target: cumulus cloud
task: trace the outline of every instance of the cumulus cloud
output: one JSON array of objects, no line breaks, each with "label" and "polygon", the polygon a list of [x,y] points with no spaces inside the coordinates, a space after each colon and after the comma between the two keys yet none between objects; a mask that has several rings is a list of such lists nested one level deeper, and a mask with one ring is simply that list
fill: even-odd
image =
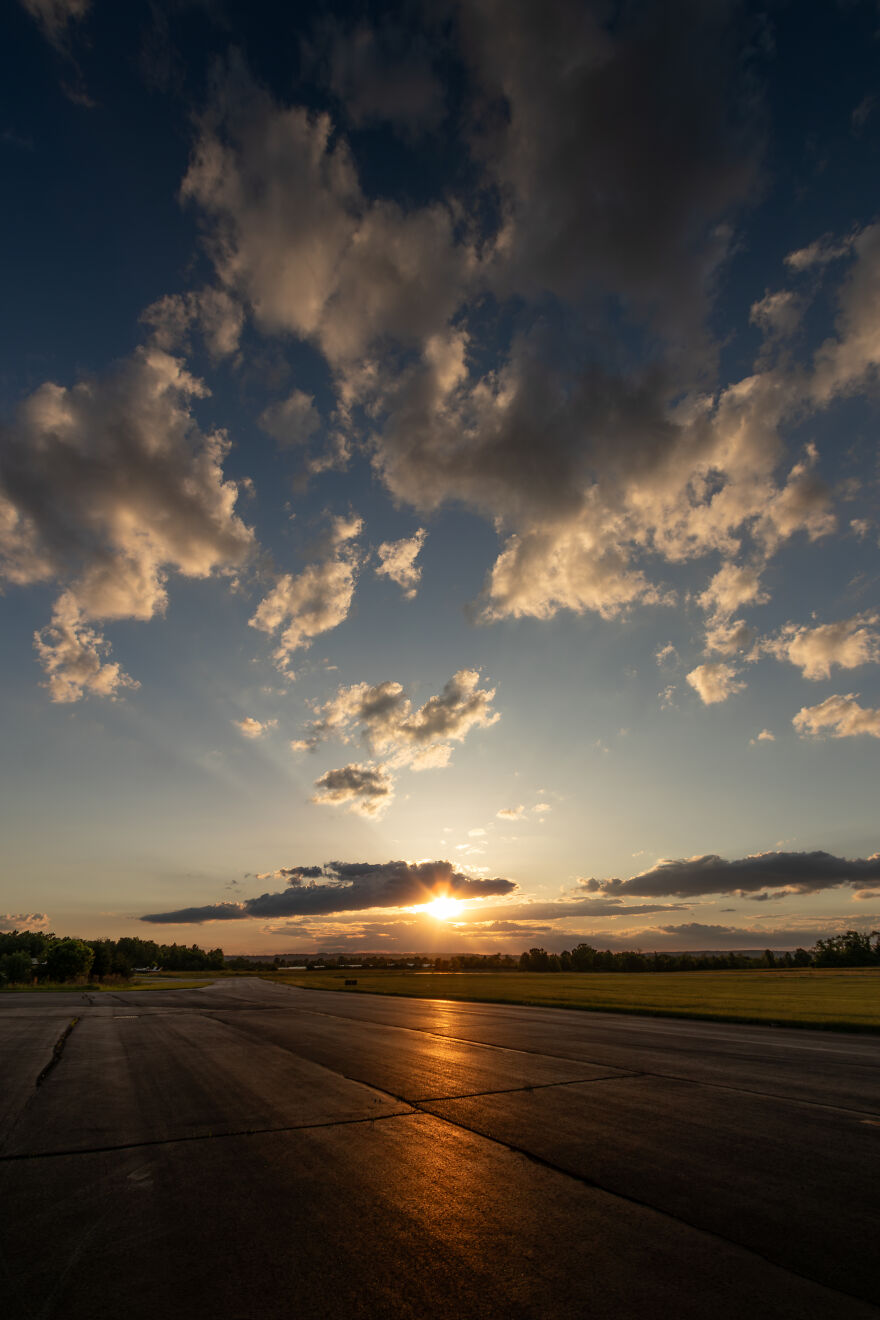
[{"label": "cumulus cloud", "polygon": [[249,621],[250,626],[270,635],[280,633],[273,657],[278,668],[291,677],[290,660],[293,652],[310,646],[315,636],[339,626],[348,617],[361,559],[360,552],[349,543],[359,536],[362,526],[360,518],[336,518],[332,525],[329,554],[320,561],[310,564],[297,576],[286,574],[280,575]]},{"label": "cumulus cloud", "polygon": [[33,931],[47,929],[49,925],[49,916],[45,913],[1,913],[0,918],[0,931],[7,932],[29,930]]},{"label": "cumulus cloud", "polygon": [[417,768],[446,763],[451,752],[446,740],[462,741],[472,729],[492,727],[501,716],[492,707],[496,689],[480,688],[480,671],[461,669],[447,682],[439,693],[429,698],[421,707],[414,709],[401,684],[391,680],[373,686],[363,683],[339,688],[333,698],[317,708],[316,719],[307,726],[305,742],[312,747],[333,735],[347,742],[358,735],[372,752],[390,756],[396,765],[410,765]]},{"label": "cumulus cloud", "polygon": [[189,351],[190,346],[190,333],[193,328],[197,328],[212,359],[216,361],[230,356],[237,351],[243,327],[244,313],[241,304],[225,290],[208,286],[198,291],[164,296],[145,309],[140,320],[151,328],[154,345],[167,352]]},{"label": "cumulus cloud", "polygon": [[314,406],[313,397],[298,389],[294,389],[287,398],[269,406],[261,414],[259,420],[260,427],[274,438],[281,446],[305,445],[318,429],[320,425],[320,417]]},{"label": "cumulus cloud", "polygon": [[187,372],[180,360],[152,345],[140,348],[102,377],[86,379],[69,388],[47,382],[23,401],[0,446],[0,576],[16,584],[55,580],[64,585],[48,629],[37,638],[38,653],[50,675],[50,689],[58,700],[74,700],[85,691],[112,696],[128,679],[101,658],[107,647],[103,635],[88,626],[95,621],[127,618],[145,620],[165,611],[170,574],[199,579],[238,569],[252,553],[255,536],[235,512],[238,487],[224,478],[222,465],[230,444],[224,432],[203,433],[193,417],[191,402],[207,393],[204,385]]},{"label": "cumulus cloud", "polygon": [[780,338],[792,335],[799,327],[803,310],[803,300],[791,290],[783,290],[768,294],[753,304],[750,310],[750,320],[761,328],[765,334]]},{"label": "cumulus cloud", "polygon": [[706,611],[715,616],[729,616],[746,604],[767,602],[767,593],[761,589],[760,569],[753,565],[738,565],[734,563],[725,563],[716,573],[699,597],[699,602]]},{"label": "cumulus cloud", "polygon": [[880,661],[880,635],[874,626],[880,621],[880,614],[865,613],[840,621],[811,628],[790,623],[784,626],[776,637],[765,640],[762,644],[763,650],[781,660],[786,660],[800,668],[805,679],[816,680],[829,678],[834,666],[849,669]]},{"label": "cumulus cloud", "polygon": [[813,397],[821,406],[837,395],[850,392],[875,379],[880,361],[880,315],[878,309],[880,294],[880,223],[864,228],[852,241],[853,263],[839,293],[839,311],[836,324],[836,334],[825,341],[816,353],[811,388]]},{"label": "cumulus cloud", "polygon": [[[461,12],[460,36],[472,94],[480,104],[499,107],[468,140],[481,182],[500,203],[498,228],[479,224],[462,199],[405,210],[365,196],[347,142],[327,117],[274,101],[235,59],[217,76],[181,194],[202,211],[208,249],[223,289],[248,307],[262,330],[294,334],[318,347],[330,366],[337,399],[326,463],[364,442],[393,497],[425,512],[457,500],[490,518],[503,539],[480,601],[480,618],[551,617],[563,609],[612,617],[642,605],[669,604],[674,597],[646,568],[717,553],[763,561],[799,530],[817,538],[834,528],[828,494],[815,472],[815,455],[787,464],[780,427],[803,414],[807,392],[798,373],[782,365],[758,371],[714,394],[704,393],[705,366],[715,350],[701,328],[711,276],[731,244],[727,213],[747,199],[755,176],[757,135],[742,135],[752,105],[732,50],[731,13],[688,7],[688,23],[669,25],[658,10],[628,14],[610,26],[601,11],[560,1],[541,14],[501,12],[499,0],[482,0]],[[577,345],[532,313],[549,288],[564,299],[607,290],[646,331],[658,349],[648,368],[611,367],[602,334]],[[478,317],[470,314],[487,288],[526,299],[507,353],[487,370]],[[385,37],[362,23],[355,43],[371,69]],[[339,70],[350,68],[354,37],[342,38]],[[339,72],[353,107],[358,94]]]},{"label": "cumulus cloud", "polygon": [[46,686],[53,702],[65,704],[78,701],[86,694],[115,698],[122,689],[137,689],[141,685],[124,671],[118,662],[110,662],[105,658],[111,646],[102,634],[87,624],[73,593],[67,591],[60,596],[53,607],[51,623],[33,635],[39,661],[47,675]]},{"label": "cumulus cloud", "polygon": [[724,701],[729,697],[745,688],[745,682],[737,678],[738,671],[731,665],[721,662],[709,662],[696,667],[686,675],[688,684],[697,692],[704,704],[716,704]]},{"label": "cumulus cloud", "polygon": [[705,635],[705,652],[710,653],[717,653],[725,655],[734,655],[749,649],[757,637],[757,630],[750,626],[742,619],[729,620],[722,618],[708,624]]},{"label": "cumulus cloud", "polygon": [[344,806],[353,813],[374,818],[381,816],[394,799],[394,781],[383,766],[352,763],[345,766],[327,771],[315,781],[315,792],[309,801],[316,804]]},{"label": "cumulus cloud", "polygon": [[761,742],[771,742],[775,741],[775,736],[769,729],[763,728],[758,734],[756,738],[750,739],[750,745],[755,745]]},{"label": "cumulus cloud", "polygon": [[688,859],[662,860],[650,869],[628,879],[585,880],[580,883],[587,891],[615,895],[696,897],[716,893],[751,893],[768,888],[784,888],[792,893],[804,894],[847,885],[862,887],[880,878],[880,852],[866,859],[849,859],[836,857],[823,851],[803,852],[779,852],[761,853],[730,861],[713,854],[695,856]]},{"label": "cumulus cloud", "polygon": [[239,729],[243,736],[249,739],[259,739],[277,725],[277,720],[273,719],[262,722],[252,717],[246,717],[241,720],[232,720],[233,724]]},{"label": "cumulus cloud", "polygon": [[365,683],[339,688],[335,696],[317,708],[316,717],[304,730],[306,737],[291,744],[298,750],[312,750],[331,736],[347,743],[358,737],[372,753],[386,758],[380,765],[350,765],[327,773],[316,782],[315,803],[344,804],[363,814],[375,815],[389,805],[393,796],[393,771],[406,767],[416,771],[447,766],[452,752],[451,741],[462,741],[472,729],[491,727],[501,716],[492,707],[496,689],[479,688],[480,674],[475,670],[460,670],[444,685],[443,689],[415,710],[400,683],[388,681],[372,686]]},{"label": "cumulus cloud", "polygon": [[329,116],[279,104],[253,81],[240,59],[234,57],[217,77],[181,190],[183,200],[197,204],[210,221],[208,248],[223,287],[245,301],[264,330],[291,332],[316,344],[333,365],[363,364],[368,349],[378,338],[389,337],[403,344],[416,342],[452,315],[460,301],[464,275],[474,259],[470,248],[456,240],[452,212],[441,203],[407,212],[388,200],[369,201],[363,194],[348,144],[335,131]]},{"label": "cumulus cloud", "polygon": [[496,812],[496,816],[504,820],[515,821],[523,819],[525,812],[525,807],[523,803],[516,806],[500,809]]},{"label": "cumulus cloud", "polygon": [[287,868],[296,881],[281,892],[264,894],[237,904],[221,903],[143,916],[141,920],[159,924],[185,924],[256,917],[306,916],[359,911],[375,908],[394,908],[421,905],[439,896],[467,899],[494,897],[514,892],[518,887],[512,880],[501,878],[475,879],[455,870],[449,861],[391,861],[386,863],[357,863],[327,862],[320,870],[320,881],[312,878],[314,868]]},{"label": "cumulus cloud", "polygon": [[860,706],[857,698],[859,694],[850,693],[842,695],[835,694],[815,706],[802,708],[793,718],[792,723],[799,733],[818,736],[825,734],[834,738],[842,738],[866,735],[880,738],[880,709]]},{"label": "cumulus cloud", "polygon": [[377,551],[380,562],[375,571],[378,576],[387,576],[401,587],[407,599],[414,599],[423,569],[414,563],[424,544],[427,534],[424,528],[419,528],[412,537],[390,542],[384,542],[379,545]]}]

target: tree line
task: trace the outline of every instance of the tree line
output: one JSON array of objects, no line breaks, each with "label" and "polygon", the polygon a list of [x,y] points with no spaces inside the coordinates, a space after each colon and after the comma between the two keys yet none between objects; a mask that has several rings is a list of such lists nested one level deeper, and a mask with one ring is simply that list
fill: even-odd
[{"label": "tree line", "polygon": [[582,944],[558,954],[548,952],[542,948],[533,948],[522,953],[517,964],[519,970],[534,972],[654,972],[807,967],[849,967],[880,966],[880,931],[862,932],[853,930],[819,941],[809,950],[802,948],[777,954],[768,948],[758,957],[735,953],[703,954],[599,950],[588,944]]},{"label": "tree line", "polygon": [[57,983],[112,979],[129,979],[138,967],[153,967],[170,971],[210,971],[224,969],[223,949],[204,950],[197,945],[161,944],[135,937],[89,940],[57,936],[53,933],[14,931],[0,934],[0,984],[40,982]]},{"label": "tree line", "polygon": [[[586,942],[557,954],[535,947],[517,957],[506,954],[463,954],[443,957],[364,955],[323,956],[307,963],[308,968],[357,967],[365,969],[419,968],[440,971],[616,972],[668,972],[737,969],[880,966],[880,931],[861,932],[853,930],[818,941],[812,948],[776,953],[768,949],[758,958],[736,953],[704,954],[598,950]],[[154,967],[164,971],[275,970],[284,964],[280,955],[261,963],[242,958],[226,960],[222,948],[206,950],[197,945],[163,944],[135,937],[87,940],[39,932],[0,932],[0,984],[129,979],[137,968]]]}]

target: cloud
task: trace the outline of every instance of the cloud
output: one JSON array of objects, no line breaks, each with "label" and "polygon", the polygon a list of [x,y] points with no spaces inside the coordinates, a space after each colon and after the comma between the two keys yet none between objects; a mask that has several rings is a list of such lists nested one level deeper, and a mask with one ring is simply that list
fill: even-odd
[{"label": "cloud", "polygon": [[427,534],[424,528],[419,528],[412,537],[390,542],[384,542],[379,545],[377,551],[381,563],[375,569],[376,575],[388,577],[402,588],[406,599],[414,599],[422,572],[421,566],[416,566],[415,561],[424,544]]},{"label": "cloud", "polygon": [[676,647],[670,642],[656,649],[655,656],[657,666],[673,668],[678,666],[680,658]]},{"label": "cloud", "polygon": [[820,406],[826,404],[836,395],[850,393],[875,378],[880,359],[880,223],[862,229],[851,241],[854,260],[838,295],[839,309],[836,325],[836,334],[825,341],[815,355],[813,376],[810,385],[813,398]]},{"label": "cloud", "polygon": [[843,695],[833,695],[815,706],[802,708],[793,718],[792,723],[799,733],[819,736],[825,733],[834,738],[841,738],[866,735],[880,738],[880,709],[860,706],[857,699],[859,694],[850,693]]},{"label": "cloud", "polygon": [[295,750],[312,750],[333,735],[348,743],[357,736],[373,754],[384,756],[383,764],[366,766],[352,765],[328,772],[317,781],[313,802],[324,804],[348,803],[351,810],[373,815],[385,809],[393,799],[393,771],[406,767],[415,771],[446,767],[453,752],[449,741],[462,741],[473,728],[493,726],[501,716],[492,707],[496,689],[479,688],[480,674],[475,670],[459,670],[440,691],[415,711],[401,684],[390,680],[374,686],[363,683],[337,689],[335,696],[317,708],[316,717],[304,730],[306,736],[292,744]]},{"label": "cloud", "polygon": [[320,427],[320,417],[314,406],[314,398],[299,389],[294,389],[287,398],[269,406],[259,416],[259,425],[283,447],[305,445]]},{"label": "cloud", "polygon": [[315,792],[310,799],[312,803],[326,805],[343,805],[356,814],[374,818],[381,816],[394,799],[394,781],[382,766],[375,766],[352,763],[343,767],[327,771],[315,781]]},{"label": "cloud", "polygon": [[63,52],[66,48],[66,40],[70,25],[84,18],[91,7],[91,0],[19,0],[22,6],[40,26],[46,39],[55,47]]},{"label": "cloud", "polygon": [[164,296],[146,308],[140,318],[141,322],[151,327],[153,344],[162,350],[168,352],[188,351],[190,347],[190,331],[198,327],[211,359],[216,362],[237,352],[243,327],[244,313],[241,304],[222,289],[205,286],[202,290]]},{"label": "cloud", "polygon": [[765,852],[730,861],[713,854],[695,856],[688,859],[662,860],[650,869],[627,880],[586,880],[580,882],[587,891],[618,895],[694,897],[719,893],[751,893],[767,888],[785,888],[792,893],[811,893],[848,884],[863,886],[880,878],[880,853],[865,859],[838,858],[823,851],[808,852]]},{"label": "cloud", "polygon": [[360,911],[375,908],[408,907],[426,903],[439,895],[465,899],[485,898],[514,892],[518,888],[514,882],[505,878],[475,879],[455,870],[449,861],[426,861],[420,862],[391,861],[384,864],[328,862],[321,869],[322,882],[301,883],[303,875],[311,877],[314,868],[289,867],[297,882],[278,893],[267,893],[239,904],[220,903],[143,916],[141,920],[159,924],[188,924],[217,920],[243,919],[249,917],[310,916],[322,914]]},{"label": "cloud", "polygon": [[517,805],[519,806],[499,809],[496,813],[497,817],[505,820],[514,821],[523,819],[525,812],[525,806],[522,804]]},{"label": "cloud", "polygon": [[759,732],[756,738],[750,739],[750,745],[755,745],[761,742],[771,742],[775,741],[775,736],[770,730],[765,728]]},{"label": "cloud", "polygon": [[474,147],[506,202],[510,279],[528,293],[538,285],[568,299],[592,284],[665,317],[679,331],[699,318],[704,287],[730,241],[719,221],[746,197],[754,181],[759,134],[742,131],[753,106],[733,55],[736,43],[730,15],[688,3],[672,23],[663,9],[642,8],[616,15],[612,24],[601,7],[562,3],[513,9],[501,0],[480,0],[462,9],[465,54],[486,101],[500,103],[500,113],[486,117]]},{"label": "cloud", "polygon": [[0,931],[5,932],[32,930],[43,930],[49,927],[49,916],[45,913],[0,913]]},{"label": "cloud", "polygon": [[507,902],[473,909],[459,919],[472,916],[476,919],[524,921],[558,921],[576,918],[621,917],[658,912],[687,910],[690,904],[660,904],[656,903],[627,905],[620,898],[591,898],[564,899],[550,902]]},{"label": "cloud", "polygon": [[705,634],[705,652],[710,653],[718,653],[726,655],[733,655],[750,649],[757,636],[757,630],[747,625],[743,619],[732,620],[722,618],[708,625]]},{"label": "cloud", "polygon": [[50,624],[33,635],[38,658],[47,676],[47,687],[53,702],[64,704],[78,701],[86,694],[114,698],[118,696],[121,689],[139,689],[140,683],[123,671],[119,663],[105,660],[111,645],[103,635],[86,623],[73,592],[63,592],[55,603]]},{"label": "cloud", "polygon": [[397,23],[386,18],[379,28],[362,21],[348,32],[336,26],[329,42],[328,69],[330,86],[342,103],[347,117],[356,128],[378,123],[392,124],[403,137],[412,138],[437,128],[445,113],[444,89],[433,68],[431,41],[438,34],[410,33]]},{"label": "cloud", "polygon": [[97,620],[149,619],[165,611],[169,575],[200,578],[229,573],[243,565],[254,551],[254,535],[235,512],[238,487],[224,478],[222,465],[230,444],[223,431],[204,433],[197,425],[190,405],[208,392],[176,358],[153,346],[141,347],[101,377],[84,379],[69,388],[47,382],[22,402],[0,445],[0,576],[17,585],[54,580],[64,585],[48,629],[37,640],[38,653],[50,674],[50,689],[58,700],[72,700],[85,691],[111,696],[127,679],[100,659],[107,645],[102,635],[87,626]]},{"label": "cloud", "polygon": [[246,739],[258,739],[277,726],[277,720],[273,719],[262,722],[252,717],[246,717],[241,720],[233,720],[232,722],[240,731]]},{"label": "cloud", "polygon": [[362,369],[369,349],[380,337],[411,344],[446,322],[460,303],[464,277],[474,258],[469,247],[455,239],[453,215],[443,203],[406,211],[388,200],[369,201],[363,194],[349,147],[327,114],[281,105],[254,82],[240,58],[234,56],[215,78],[209,105],[199,124],[197,139],[181,190],[182,200],[197,204],[208,221],[207,246],[222,286],[246,303],[262,330],[293,333],[314,343],[334,365],[355,364]]},{"label": "cloud", "polygon": [[848,255],[851,250],[853,241],[852,237],[836,240],[830,235],[826,235],[803,248],[791,252],[785,256],[785,264],[796,273],[817,267],[821,267]]},{"label": "cloud", "polygon": [[718,570],[698,599],[702,607],[713,616],[729,616],[744,605],[752,603],[765,603],[769,598],[766,592],[761,589],[759,568],[753,565],[737,565],[729,561]]},{"label": "cloud", "polygon": [[338,626],[348,617],[361,558],[358,550],[348,543],[361,534],[362,522],[358,517],[338,518],[333,521],[330,538],[332,550],[324,559],[309,565],[296,577],[290,574],[279,575],[272,589],[263,599],[249,622],[250,626],[270,635],[282,630],[273,657],[278,668],[290,676],[290,659],[293,652],[310,646],[314,637]]},{"label": "cloud", "polygon": [[723,702],[730,696],[744,689],[746,685],[744,681],[737,679],[737,670],[731,665],[720,662],[709,662],[696,667],[686,675],[687,681],[700,697],[704,704],[713,704]]},{"label": "cloud", "polygon": [[345,743],[358,735],[372,752],[390,756],[395,765],[419,768],[447,764],[451,751],[446,740],[462,741],[472,729],[492,727],[501,716],[492,707],[496,690],[479,687],[480,671],[461,669],[440,690],[415,711],[401,684],[390,680],[373,686],[363,683],[339,688],[333,698],[317,708],[316,719],[306,727],[306,744],[313,748],[330,736],[340,736]]},{"label": "cloud", "polygon": [[789,623],[784,626],[776,637],[762,641],[761,649],[781,660],[787,660],[801,669],[804,679],[815,680],[830,678],[832,666],[849,669],[880,661],[880,635],[873,626],[880,622],[880,614],[869,613],[857,615],[845,620],[810,628]]},{"label": "cloud", "polygon": [[761,299],[752,304],[750,311],[750,321],[761,328],[765,334],[779,338],[791,336],[799,328],[804,306],[804,300],[790,290],[782,290],[772,293],[768,293]]},{"label": "cloud", "polygon": [[[488,209],[469,196],[406,210],[364,194],[347,141],[326,115],[279,103],[256,84],[236,57],[215,78],[181,193],[205,221],[206,246],[223,290],[245,304],[261,330],[306,339],[326,357],[336,395],[327,451],[306,464],[335,465],[347,453],[366,448],[393,498],[425,512],[459,501],[493,521],[502,540],[479,601],[479,618],[550,618],[563,610],[613,617],[637,607],[671,604],[673,594],[645,568],[720,553],[728,560],[745,551],[762,562],[798,530],[819,537],[835,525],[813,458],[787,463],[780,427],[804,412],[804,382],[792,368],[763,369],[713,394],[705,394],[706,369],[716,350],[702,326],[711,281],[734,238],[728,215],[749,198],[756,175],[758,135],[743,132],[755,109],[753,90],[733,54],[736,18],[688,5],[688,24],[668,24],[658,11],[634,11],[610,25],[599,12],[560,2],[541,15],[503,12],[498,0],[481,0],[460,13],[466,96],[485,110],[467,141],[479,187],[494,199]],[[538,314],[549,290],[563,300],[587,298],[637,323],[652,346],[649,366],[625,368],[608,360],[606,327],[571,335]],[[360,114],[351,68],[376,69],[392,29],[361,27],[339,39],[339,86]],[[487,367],[480,306],[488,288],[507,306],[517,297],[509,349]]]}]

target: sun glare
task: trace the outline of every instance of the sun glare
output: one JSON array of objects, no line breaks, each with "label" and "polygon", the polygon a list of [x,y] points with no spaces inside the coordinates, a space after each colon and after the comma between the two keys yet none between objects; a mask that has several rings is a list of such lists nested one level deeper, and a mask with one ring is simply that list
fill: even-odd
[{"label": "sun glare", "polygon": [[425,911],[437,920],[448,920],[458,914],[463,905],[460,900],[446,896],[438,896],[425,906]]}]

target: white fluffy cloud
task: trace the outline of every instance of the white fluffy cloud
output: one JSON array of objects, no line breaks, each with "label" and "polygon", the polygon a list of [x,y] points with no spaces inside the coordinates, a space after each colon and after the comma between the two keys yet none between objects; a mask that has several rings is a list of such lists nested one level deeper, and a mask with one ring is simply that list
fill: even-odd
[{"label": "white fluffy cloud", "polygon": [[496,689],[479,688],[479,670],[459,670],[440,691],[415,710],[400,684],[391,680],[374,686],[364,683],[338,688],[336,695],[317,709],[316,718],[306,729],[306,742],[313,747],[330,736],[337,736],[348,742],[355,736],[360,736],[372,752],[392,756],[397,764],[411,764],[416,768],[423,768],[425,752],[443,752],[443,765],[448,758],[447,740],[462,741],[473,728],[490,727],[501,717],[492,707]]},{"label": "white fluffy cloud", "polygon": [[833,695],[815,706],[802,708],[793,718],[792,723],[800,733],[815,735],[826,734],[834,738],[842,738],[866,735],[880,738],[880,709],[861,706],[857,699],[859,694],[850,693],[843,695]]},{"label": "white fluffy cloud", "polygon": [[731,665],[721,662],[710,662],[698,666],[686,675],[687,681],[700,697],[704,704],[714,704],[722,702],[732,695],[744,689],[746,684],[737,677],[738,671]]},{"label": "white fluffy cloud", "polygon": [[880,661],[880,635],[874,626],[880,621],[878,614],[861,614],[834,623],[810,627],[787,624],[775,638],[764,640],[761,649],[781,660],[786,660],[800,668],[805,679],[816,680],[829,678],[833,666],[849,669]]},{"label": "white fluffy cloud", "polygon": [[316,782],[315,803],[351,803],[354,809],[362,811],[364,801],[370,805],[369,815],[388,806],[393,795],[393,772],[405,767],[416,771],[446,767],[452,754],[451,741],[463,741],[473,728],[490,728],[501,716],[492,707],[496,689],[479,688],[479,671],[461,669],[444,685],[443,689],[415,710],[400,683],[389,681],[373,686],[364,683],[339,688],[335,696],[317,708],[316,717],[304,731],[306,736],[292,744],[295,750],[313,750],[326,739],[336,737],[346,744],[358,737],[372,754],[385,758],[381,764],[348,766],[329,772]]},{"label": "white fluffy cloud", "polygon": [[406,598],[411,599],[415,597],[421,577],[421,566],[414,563],[424,544],[427,534],[424,528],[420,528],[410,537],[391,542],[383,542],[378,546],[377,551],[380,562],[375,571],[377,575],[388,577],[402,588]]},{"label": "white fluffy cloud", "polygon": [[22,403],[4,437],[0,461],[0,576],[18,584],[56,580],[64,585],[49,626],[37,640],[38,653],[48,672],[54,700],[71,701],[87,691],[108,696],[132,681],[103,659],[106,640],[88,625],[97,620],[149,619],[165,611],[169,575],[202,578],[235,570],[247,560],[254,547],[254,535],[235,512],[238,488],[224,477],[222,465],[230,443],[223,432],[202,433],[192,413],[191,402],[208,391],[186,371],[180,360],[154,346],[141,348],[102,377],[82,380],[70,388],[47,382]]},{"label": "white fluffy cloud", "polygon": [[252,717],[245,717],[241,720],[234,720],[233,723],[239,730],[245,738],[253,740],[258,739],[277,726],[277,719],[272,719],[265,721],[260,721]]},{"label": "white fluffy cloud", "polygon": [[451,317],[461,298],[464,278],[474,259],[471,249],[455,239],[453,213],[442,203],[406,212],[391,201],[365,199],[347,142],[334,134],[330,116],[281,105],[255,83],[236,58],[216,81],[211,105],[200,123],[198,137],[181,191],[183,199],[197,204],[213,221],[209,250],[224,288],[246,301],[258,323],[266,330],[290,332],[315,342],[334,366],[361,362],[372,343],[386,336],[404,344],[420,340]]},{"label": "white fluffy cloud", "polygon": [[279,669],[291,677],[290,660],[293,651],[309,647],[314,637],[338,626],[347,618],[353,598],[361,554],[351,544],[360,534],[362,523],[358,517],[334,519],[330,540],[330,553],[324,558],[309,565],[299,575],[283,574],[278,576],[272,589],[263,599],[249,622],[251,627],[270,635],[280,633],[273,657]]},{"label": "white fluffy cloud", "polygon": [[86,694],[115,698],[123,688],[136,689],[141,685],[121,669],[120,665],[105,658],[110,649],[110,644],[103,635],[86,623],[74,595],[69,591],[63,593],[55,603],[50,624],[35,634],[34,642],[39,660],[47,676],[46,686],[53,702],[64,704],[78,701]]}]

